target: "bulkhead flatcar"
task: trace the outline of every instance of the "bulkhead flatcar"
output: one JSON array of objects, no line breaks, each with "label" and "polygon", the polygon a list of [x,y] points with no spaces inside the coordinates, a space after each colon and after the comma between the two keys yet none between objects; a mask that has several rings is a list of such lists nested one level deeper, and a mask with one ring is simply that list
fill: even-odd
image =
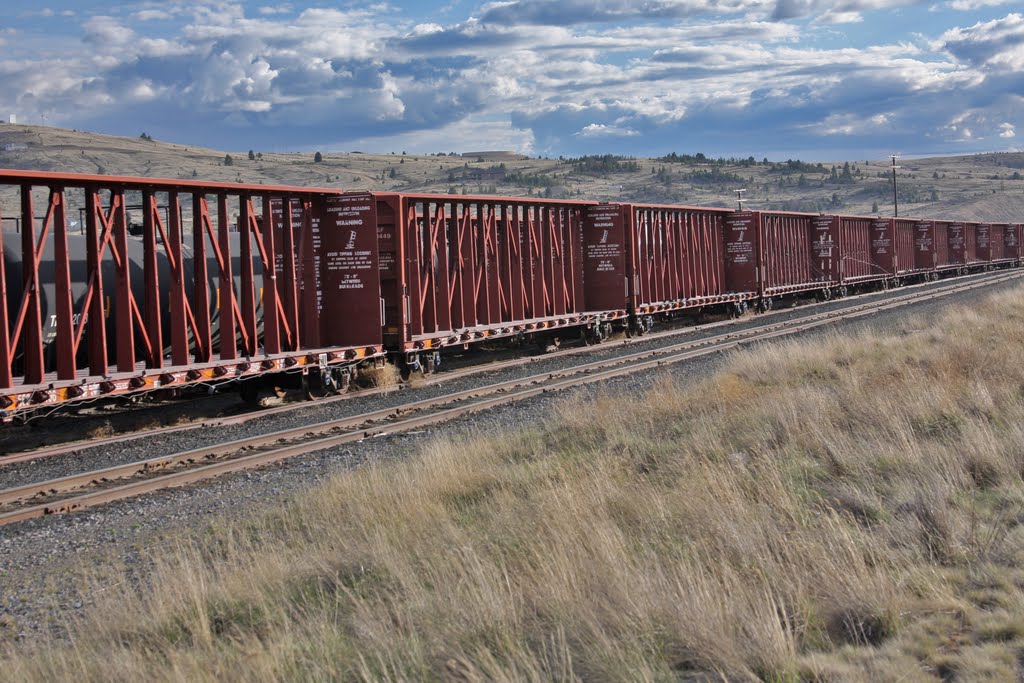
[{"label": "bulkhead flatcar", "polygon": [[[355,366],[389,357],[409,371],[435,368],[442,351],[490,340],[535,341],[546,348],[570,337],[599,342],[617,328],[642,335],[661,317],[770,308],[781,297],[846,295],[849,291],[938,278],[939,274],[1021,264],[1022,226],[666,205],[502,197],[385,193],[0,170],[0,217],[10,229],[0,230],[0,408],[7,419],[42,406],[198,384],[259,381],[293,373],[309,387],[329,392],[345,385]],[[140,230],[130,231],[129,206],[141,214]],[[69,219],[77,210],[83,218],[74,235]]]}]

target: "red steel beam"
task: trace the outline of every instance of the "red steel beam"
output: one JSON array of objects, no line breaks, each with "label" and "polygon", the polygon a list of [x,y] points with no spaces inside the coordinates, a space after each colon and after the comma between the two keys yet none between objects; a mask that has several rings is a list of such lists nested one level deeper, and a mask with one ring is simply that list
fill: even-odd
[{"label": "red steel beam", "polygon": [[13,382],[13,373],[12,369],[13,359],[13,354],[10,343],[7,298],[5,261],[3,245],[3,232],[0,228],[0,387],[11,387]]},{"label": "red steel beam", "polygon": [[[276,267],[276,258],[274,234],[274,223],[270,195],[265,193],[262,197],[262,239],[258,242],[263,262],[263,307],[264,329],[264,348],[266,353],[275,354],[281,352],[281,325],[282,319],[277,286]],[[258,241],[260,236],[257,230],[256,234]]]},{"label": "red steel beam", "polygon": [[301,187],[221,182],[190,181],[177,179],[79,174],[72,174],[0,169],[0,185],[7,184],[46,186],[60,185],[70,187],[100,186],[111,189],[147,189],[152,192],[158,191],[199,192],[210,194],[221,192],[232,194],[248,192],[262,192],[281,193],[294,196],[329,195],[342,195],[341,190],[334,188]]},{"label": "red steel beam", "polygon": [[156,196],[152,190],[146,188],[143,192],[143,222],[144,264],[143,270],[144,294],[143,328],[147,331],[146,357],[148,367],[158,369],[163,367],[163,338],[161,326],[160,285],[157,258],[157,226],[159,219]]},{"label": "red steel beam", "polygon": [[76,376],[74,338],[71,332],[74,328],[73,310],[71,298],[71,284],[67,234],[66,207],[63,188],[52,188],[50,195],[50,206],[46,220],[53,225],[54,235],[54,255],[56,311],[56,330],[57,372],[59,380],[73,380]]},{"label": "red steel beam", "polygon": [[[85,313],[79,323],[79,330],[88,319],[89,325],[89,367],[91,375],[107,375],[106,329],[104,310],[104,294],[102,276],[102,257],[106,239],[101,239],[99,227],[98,215],[102,210],[97,190],[91,189],[86,192],[87,277],[89,288],[83,309]],[[105,238],[110,230],[103,230]],[[75,336],[80,338],[80,333]]]},{"label": "red steel beam", "polygon": [[211,323],[209,275],[207,265],[206,235],[211,234],[208,203],[204,194],[197,192],[192,194],[193,228],[194,290],[195,294],[194,303],[197,327],[195,331],[195,357],[198,362],[208,362],[212,357],[212,327]]}]

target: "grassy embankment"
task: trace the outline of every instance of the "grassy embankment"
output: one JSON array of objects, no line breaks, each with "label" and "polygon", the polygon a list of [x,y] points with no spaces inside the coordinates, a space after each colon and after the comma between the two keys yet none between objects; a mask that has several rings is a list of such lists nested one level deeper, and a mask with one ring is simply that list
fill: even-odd
[{"label": "grassy embankment", "polygon": [[90,609],[73,629],[74,644],[7,652],[0,677],[21,680],[551,680],[849,680],[1010,679],[1020,670],[1024,637],[1024,301],[1019,290],[972,309],[956,309],[931,322],[909,320],[902,331],[782,344],[740,353],[713,379],[688,388],[665,382],[643,399],[608,397],[593,404],[568,402],[553,423],[514,434],[435,443],[411,461],[372,467],[334,479],[316,498],[296,502],[260,520],[220,529],[158,563],[152,589]]}]

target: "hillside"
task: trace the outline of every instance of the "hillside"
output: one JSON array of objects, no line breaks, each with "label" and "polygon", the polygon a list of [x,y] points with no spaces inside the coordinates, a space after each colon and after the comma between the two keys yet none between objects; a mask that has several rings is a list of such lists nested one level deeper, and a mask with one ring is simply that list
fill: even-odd
[{"label": "hillside", "polygon": [[[748,208],[892,215],[892,190],[889,160],[844,160],[823,164],[781,160],[715,160],[690,151],[660,159],[628,159],[606,156],[572,160],[493,155],[466,157],[439,153],[435,155],[324,153],[322,162],[315,162],[313,153],[272,154],[253,148],[251,160],[248,150],[213,150],[139,138],[124,138],[39,126],[0,125],[0,168],[123,175],[414,192],[515,195],[719,206],[735,206],[737,188],[745,188]],[[1001,222],[1024,222],[1024,153],[1004,153],[904,160],[898,174],[900,215]]]}]

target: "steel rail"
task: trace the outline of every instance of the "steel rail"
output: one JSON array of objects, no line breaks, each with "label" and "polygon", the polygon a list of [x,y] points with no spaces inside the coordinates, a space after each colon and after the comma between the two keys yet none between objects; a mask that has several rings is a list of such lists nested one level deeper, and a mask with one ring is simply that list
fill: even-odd
[{"label": "steel rail", "polygon": [[[745,330],[601,361],[596,361],[560,371],[468,390],[440,399],[429,399],[331,422],[315,428],[302,427],[188,452],[21,487],[0,493],[0,505],[23,500],[31,496],[65,491],[95,482],[103,482],[140,474],[151,474],[171,467],[195,463],[245,449],[264,447],[286,439],[304,437],[350,428],[349,432],[328,435],[265,451],[52,502],[47,502],[0,514],[0,525],[91,507],[161,489],[178,487],[231,472],[258,467],[306,453],[440,423],[468,414],[552,392],[593,383],[640,371],[678,363],[752,343],[803,332],[840,320],[854,318],[1019,278],[1023,275],[1014,273],[999,277],[872,303],[867,303],[792,321],[781,321],[752,330]],[[402,413],[421,411],[449,405],[423,415],[401,418]]]},{"label": "steel rail", "polygon": [[[313,402],[292,403],[233,416],[227,416],[185,424],[135,431],[129,434],[63,443],[51,446],[0,456],[0,467],[69,454],[82,449],[93,448],[189,430],[241,425],[253,420],[278,414],[313,408],[340,401],[357,400],[363,397],[378,396],[410,390],[404,386],[365,389],[323,398]],[[735,325],[739,320],[731,319],[691,326],[673,328],[635,337],[609,341],[595,346],[575,347],[535,356],[526,356],[507,360],[486,362],[454,370],[447,370],[442,373],[417,382],[417,388],[432,386],[461,378],[533,364],[555,358],[586,354],[593,351],[637,344]],[[1002,280],[1014,271],[957,277],[940,284],[929,282],[906,285],[905,289],[927,288],[936,292],[962,286],[961,277],[971,277],[971,282],[988,283]],[[759,318],[769,319],[775,316],[793,312],[793,309],[781,308],[759,314]],[[866,292],[846,297],[842,301],[855,301],[881,292]],[[910,291],[884,301],[896,301],[908,296],[918,296],[920,292]]]},{"label": "steel rail", "polygon": [[[366,413],[211,445],[177,454],[149,459],[43,482],[35,483],[0,491],[0,506],[28,498],[66,491],[97,482],[103,482],[165,470],[177,466],[197,463],[239,450],[266,447],[276,443],[294,441],[342,429],[353,429],[391,419],[401,414],[474,399],[484,395],[514,390],[525,385],[534,385],[561,376],[570,376],[696,348],[722,344],[728,340],[745,341],[744,337],[768,337],[773,330],[789,327],[801,322],[830,321],[839,317],[854,317],[861,311],[871,312],[900,303],[907,298],[917,300],[924,294],[932,295],[942,293],[938,290],[867,304],[861,304],[836,311],[825,312],[790,321],[775,322],[744,330],[738,330],[673,345],[586,363],[568,368],[448,394],[444,397],[425,399]],[[992,283],[987,281],[970,283],[982,286]],[[958,292],[967,283],[957,285]]]}]

